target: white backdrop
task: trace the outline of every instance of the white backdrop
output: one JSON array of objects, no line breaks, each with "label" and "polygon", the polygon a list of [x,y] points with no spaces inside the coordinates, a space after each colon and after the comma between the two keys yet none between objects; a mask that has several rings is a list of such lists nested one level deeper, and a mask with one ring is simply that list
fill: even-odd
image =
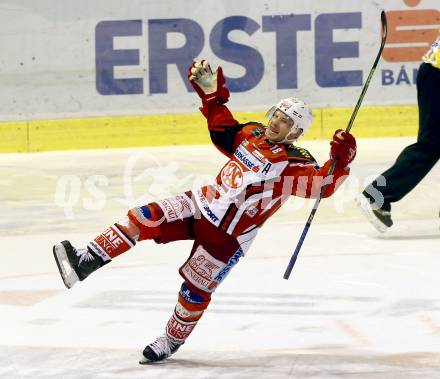
[{"label": "white backdrop", "polygon": [[[231,108],[243,110],[265,108],[282,96],[298,95],[314,107],[351,106],[355,103],[379,47],[381,10],[411,12],[431,9],[430,14],[438,17],[438,0],[423,0],[414,7],[401,0],[373,1],[360,0],[294,1],[246,0],[205,1],[87,0],[1,0],[0,5],[0,44],[2,52],[0,60],[0,117],[2,121],[11,120],[127,114],[191,112],[196,110],[197,99],[187,88],[176,63],[185,68],[193,58],[207,58],[215,66],[221,64],[233,90]],[[416,103],[413,70],[419,66],[419,61],[404,61],[388,62],[382,59],[364,102],[371,105]],[[416,26],[433,31],[440,22],[429,20],[428,26]],[[427,45],[418,41],[415,46]]]}]

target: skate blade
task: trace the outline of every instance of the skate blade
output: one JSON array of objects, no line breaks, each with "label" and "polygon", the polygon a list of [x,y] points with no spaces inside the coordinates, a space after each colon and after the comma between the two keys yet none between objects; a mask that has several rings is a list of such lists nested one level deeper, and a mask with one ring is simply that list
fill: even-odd
[{"label": "skate blade", "polygon": [[362,195],[361,195],[355,199],[357,205],[361,212],[373,226],[377,231],[381,233],[385,233],[388,229],[388,227],[381,222],[377,218],[372,211],[371,207],[368,203],[367,199],[362,198]]},{"label": "skate blade", "polygon": [[142,356],[139,361],[139,364],[144,365],[151,364],[152,362],[147,359],[143,356]]},{"label": "skate blade", "polygon": [[168,362],[169,362],[169,357],[165,358],[164,358],[161,360],[150,360],[147,358],[142,354],[140,359],[139,360],[139,364],[142,365],[157,365],[164,364]]},{"label": "skate blade", "polygon": [[142,356],[139,361],[139,364],[142,365],[152,365],[159,364],[163,363],[163,361],[159,361],[155,362],[156,361],[151,361],[146,358],[142,355]]},{"label": "skate blade", "polygon": [[65,286],[69,289],[77,282],[79,281],[79,277],[70,265],[64,246],[62,244],[54,245],[53,250],[54,257],[59,271]]}]

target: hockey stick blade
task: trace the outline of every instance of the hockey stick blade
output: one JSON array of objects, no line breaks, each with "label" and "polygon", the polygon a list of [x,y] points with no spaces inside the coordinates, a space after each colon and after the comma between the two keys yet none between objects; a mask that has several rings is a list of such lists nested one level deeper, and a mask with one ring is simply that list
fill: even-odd
[{"label": "hockey stick blade", "polygon": [[[296,261],[302,246],[317,210],[328,183],[328,178],[333,174],[337,161],[337,156],[333,161],[321,188],[320,194],[316,200],[296,247],[283,276],[284,279],[288,280]],[[367,78],[362,89],[360,96],[354,109],[345,131],[350,132],[357,114],[370,83],[379,61],[386,41],[387,33],[387,24],[386,13],[382,9],[381,14],[381,25],[382,29],[381,42],[380,48]]]}]

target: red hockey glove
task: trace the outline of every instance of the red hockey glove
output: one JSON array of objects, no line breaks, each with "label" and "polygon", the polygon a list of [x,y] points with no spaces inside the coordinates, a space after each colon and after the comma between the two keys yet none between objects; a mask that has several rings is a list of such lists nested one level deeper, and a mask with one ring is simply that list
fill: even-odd
[{"label": "red hockey glove", "polygon": [[335,131],[333,139],[330,143],[331,147],[330,152],[330,158],[333,159],[337,156],[338,160],[337,166],[341,167],[345,167],[349,165],[354,159],[356,155],[356,141],[353,135],[346,132],[341,129]]},{"label": "red hockey glove", "polygon": [[205,102],[214,100],[222,104],[227,102],[229,98],[229,90],[224,85],[225,81],[220,65],[214,73],[209,64],[205,59],[200,62],[194,62],[189,68],[188,78],[197,93],[204,103]]}]

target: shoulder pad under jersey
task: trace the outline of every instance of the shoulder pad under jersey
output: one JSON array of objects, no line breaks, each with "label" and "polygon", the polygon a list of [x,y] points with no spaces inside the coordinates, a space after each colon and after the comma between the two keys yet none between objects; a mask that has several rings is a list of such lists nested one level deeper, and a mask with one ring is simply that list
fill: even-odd
[{"label": "shoulder pad under jersey", "polygon": [[303,148],[293,145],[286,145],[286,150],[289,162],[297,162],[312,163],[316,163],[316,159],[309,153],[309,151]]},{"label": "shoulder pad under jersey", "polygon": [[244,127],[243,128],[242,130],[248,135],[251,135],[257,137],[258,137],[264,134],[265,128],[263,124],[256,122],[247,122],[249,123],[240,124]]}]

